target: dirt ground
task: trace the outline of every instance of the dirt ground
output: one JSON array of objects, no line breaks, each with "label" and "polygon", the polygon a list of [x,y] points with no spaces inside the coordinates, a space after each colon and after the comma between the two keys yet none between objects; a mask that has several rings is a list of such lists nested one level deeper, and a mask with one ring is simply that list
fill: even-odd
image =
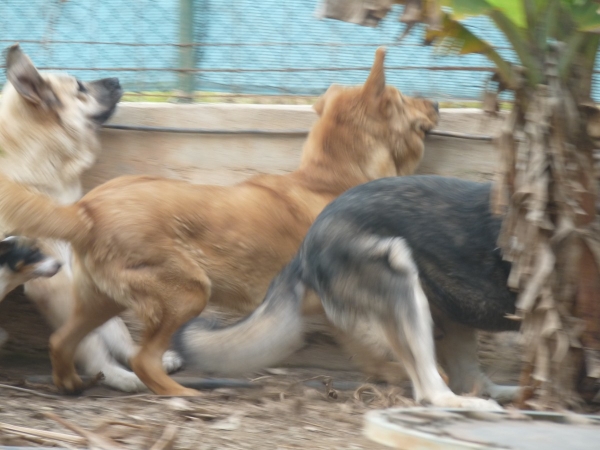
[{"label": "dirt ground", "polygon": [[[9,340],[0,353],[0,445],[72,448],[87,448],[86,439],[58,421],[62,419],[93,433],[89,439],[111,439],[126,449],[219,449],[223,448],[240,449],[384,449],[361,436],[363,414],[370,409],[413,405],[410,387],[373,384],[353,367],[350,356],[341,352],[332,339],[317,328],[307,338],[308,345],[279,368],[250,374],[237,380],[252,382],[253,388],[222,387],[203,391],[202,397],[191,399],[167,398],[146,394],[125,395],[100,386],[92,388],[79,397],[59,396],[50,382],[51,367],[48,358],[47,341],[50,331],[29,301],[18,291],[0,305],[0,326],[9,333]],[[516,336],[510,332],[482,339],[480,355],[483,363],[496,382],[515,383],[517,378],[518,354]],[[167,438],[174,432],[173,446],[153,446],[164,433]],[[197,380],[201,375],[184,369],[177,376]],[[43,431],[51,431],[60,435],[44,435]]]}]

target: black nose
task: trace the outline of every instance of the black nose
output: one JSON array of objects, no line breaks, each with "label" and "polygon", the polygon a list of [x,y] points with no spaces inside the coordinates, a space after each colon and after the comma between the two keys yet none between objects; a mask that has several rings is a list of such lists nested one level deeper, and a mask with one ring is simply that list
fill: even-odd
[{"label": "black nose", "polygon": [[439,113],[439,104],[436,100],[434,103],[433,101],[433,106],[435,110],[435,111]]},{"label": "black nose", "polygon": [[120,83],[118,78],[114,77],[112,78],[107,78],[103,80],[103,84],[107,89],[112,90],[120,89],[121,88]]}]

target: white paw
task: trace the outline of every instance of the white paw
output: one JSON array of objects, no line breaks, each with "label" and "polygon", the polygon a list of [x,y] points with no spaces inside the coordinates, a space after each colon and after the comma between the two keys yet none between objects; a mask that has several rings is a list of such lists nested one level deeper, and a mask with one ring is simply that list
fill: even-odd
[{"label": "white paw", "polygon": [[441,394],[431,399],[432,406],[447,408],[455,408],[485,411],[502,411],[503,409],[496,401],[483,399],[474,397],[469,397],[459,396],[452,394]]},{"label": "white paw", "polygon": [[145,392],[149,390],[142,381],[132,372],[125,374],[121,374],[116,377],[106,377],[102,382],[103,386],[104,385],[122,392],[130,393]]},{"label": "white paw", "polygon": [[167,350],[164,354],[162,359],[163,363],[163,367],[168,374],[173,373],[179,370],[183,367],[184,362],[182,357],[176,352],[172,350]]}]

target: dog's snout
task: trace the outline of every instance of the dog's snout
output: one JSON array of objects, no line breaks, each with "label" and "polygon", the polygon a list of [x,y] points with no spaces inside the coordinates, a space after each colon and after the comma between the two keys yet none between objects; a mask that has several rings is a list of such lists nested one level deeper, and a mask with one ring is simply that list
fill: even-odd
[{"label": "dog's snout", "polygon": [[55,261],[54,263],[47,271],[44,275],[50,277],[54,276],[55,275],[60,271],[62,267],[62,263]]},{"label": "dog's snout", "polygon": [[35,276],[42,277],[52,277],[60,271],[62,267],[62,263],[52,258],[49,258],[44,260],[38,264],[33,272]]},{"label": "dog's snout", "polygon": [[106,88],[110,90],[116,90],[121,88],[121,86],[118,78],[114,77],[110,78],[103,79],[103,83]]}]

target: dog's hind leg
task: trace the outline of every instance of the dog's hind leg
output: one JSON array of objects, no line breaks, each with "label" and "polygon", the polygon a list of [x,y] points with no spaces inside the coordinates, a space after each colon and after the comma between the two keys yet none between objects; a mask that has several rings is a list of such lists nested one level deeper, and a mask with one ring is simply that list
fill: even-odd
[{"label": "dog's hind leg", "polygon": [[333,331],[334,337],[346,353],[350,354],[353,363],[364,372],[364,374],[376,382],[383,381],[387,383],[398,385],[410,381],[410,378],[401,362],[397,361],[397,359],[383,351],[383,347],[378,345],[376,346],[366,344],[370,339],[370,335],[373,329],[366,329],[361,332],[348,333],[336,327]]},{"label": "dog's hind leg", "polygon": [[[84,338],[79,345],[75,356],[78,367],[87,375],[93,377],[102,372],[104,376],[102,384],[124,392],[136,392],[148,390],[147,388],[139,378],[132,372],[117,364],[100,335],[95,331]],[[107,324],[112,323],[110,319]]]},{"label": "dog's hind leg", "polygon": [[[135,300],[134,305],[140,307],[136,312],[144,319],[145,327],[140,350],[131,360],[131,366],[134,371],[153,393],[163,395],[193,396],[199,394],[197,390],[185,388],[176,382],[167,375],[162,364],[163,355],[170,345],[173,334],[188,321],[198,316],[206,306],[210,294],[211,284],[204,271],[195,270],[192,272],[184,266],[174,276],[172,267],[167,273],[156,273],[144,283],[144,291],[139,293],[140,297]],[[164,279],[170,280],[168,288],[160,281]]]},{"label": "dog's hind leg", "polygon": [[428,402],[437,407],[460,408],[483,410],[497,410],[501,409],[496,402],[477,398],[456,396],[446,385],[437,369],[433,336],[432,320],[427,300],[418,280],[414,279],[412,299],[402,299],[403,304],[407,300],[413,302],[412,311],[396,311],[396,324],[387,324],[386,333],[390,347],[394,350],[399,360],[403,362],[407,372],[412,379],[415,393],[415,399]]},{"label": "dog's hind leg", "polygon": [[436,342],[439,359],[446,370],[450,380],[450,387],[456,394],[469,393],[484,396],[488,396],[501,403],[506,403],[516,400],[519,396],[521,391],[518,386],[508,386],[495,384],[483,373],[480,367],[477,355],[477,334],[476,330],[453,321],[441,314],[436,314],[436,321],[444,332],[444,336]]},{"label": "dog's hind leg", "polygon": [[195,292],[190,292],[185,295],[180,292],[174,292],[177,297],[177,302],[172,299],[165,299],[165,303],[169,301],[171,309],[168,313],[156,318],[152,323],[147,323],[140,350],[136,356],[131,359],[131,366],[134,371],[153,393],[160,395],[194,396],[199,394],[197,390],[185,388],[176,382],[167,375],[162,364],[162,356],[169,346],[173,335],[183,324],[200,314],[206,303],[203,293]]},{"label": "dog's hind leg", "polygon": [[[56,386],[63,391],[71,393],[80,391],[83,386],[82,382],[75,369],[74,358],[80,344],[89,333],[110,319],[123,311],[123,307],[94,289],[87,289],[83,292],[78,292],[76,284],[75,303],[75,310],[67,322],[50,337],[50,353],[53,369],[53,376]],[[81,295],[85,295],[85,301],[80,301]],[[93,345],[93,341],[88,341],[89,345]]]},{"label": "dog's hind leg", "polygon": [[340,241],[338,248],[342,248],[347,256],[344,265],[346,272],[339,269],[335,272],[335,277],[326,280],[328,292],[321,293],[322,302],[328,317],[334,324],[358,337],[368,329],[364,342],[369,343],[375,348],[387,345],[398,361],[402,363],[412,382],[416,400],[430,403],[435,406],[492,410],[502,409],[493,401],[474,398],[461,397],[454,394],[445,383],[437,368],[433,335],[433,320],[426,296],[422,289],[416,265],[406,242],[400,238],[381,238],[370,236],[365,239],[355,239],[349,247],[345,241]]},{"label": "dog's hind leg", "polygon": [[[115,317],[102,326],[97,330],[109,351],[109,356],[114,358],[125,367],[129,367],[130,361],[139,350],[138,346],[135,344],[127,327],[120,317]],[[183,364],[183,358],[173,350],[167,350],[163,356],[163,367],[167,373],[172,373],[182,368]],[[135,377],[141,386],[144,384]],[[107,361],[108,366],[113,361]]]},{"label": "dog's hind leg", "polygon": [[395,238],[390,241],[389,260],[391,266],[397,273],[396,295],[404,295],[404,298],[399,298],[389,303],[395,308],[388,316],[391,320],[387,322],[385,329],[389,345],[404,364],[406,370],[413,382],[416,399],[431,402],[434,406],[443,407],[452,407],[494,410],[500,409],[499,405],[493,401],[456,396],[444,382],[437,368],[433,335],[433,321],[427,298],[421,286],[417,269],[408,246],[403,239]]}]

